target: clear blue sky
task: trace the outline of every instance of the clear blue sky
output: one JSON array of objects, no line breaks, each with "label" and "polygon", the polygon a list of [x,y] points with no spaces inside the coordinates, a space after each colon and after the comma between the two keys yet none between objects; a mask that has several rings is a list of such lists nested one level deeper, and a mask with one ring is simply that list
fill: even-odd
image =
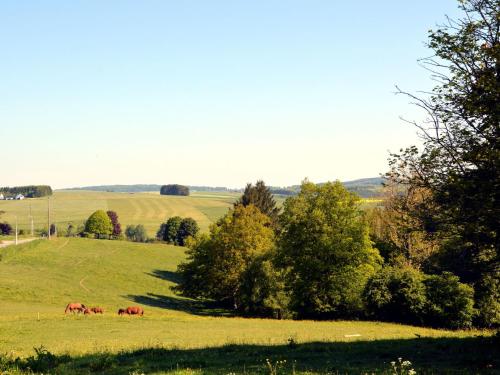
[{"label": "clear blue sky", "polygon": [[431,54],[424,46],[428,30],[444,20],[444,15],[457,16],[456,0],[306,1],[283,0],[221,1],[34,1],[0,1],[0,185],[49,184],[57,188],[95,184],[162,183],[196,184],[241,187],[247,182],[263,179],[270,185],[295,185],[306,177],[315,182],[376,176],[387,169],[388,152],[417,142],[415,130],[398,119],[402,115],[412,119],[422,117],[403,97],[393,95],[395,83],[408,90],[429,89],[433,84],[426,71],[418,66],[417,59]]}]

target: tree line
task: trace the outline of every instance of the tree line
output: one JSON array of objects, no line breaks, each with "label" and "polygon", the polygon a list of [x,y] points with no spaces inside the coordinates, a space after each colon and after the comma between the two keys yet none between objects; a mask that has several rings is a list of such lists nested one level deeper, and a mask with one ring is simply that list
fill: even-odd
[{"label": "tree line", "polygon": [[7,195],[13,195],[21,194],[29,198],[35,198],[47,196],[51,196],[53,192],[51,187],[47,185],[28,185],[30,186],[6,187],[0,187],[0,193],[3,193]]}]

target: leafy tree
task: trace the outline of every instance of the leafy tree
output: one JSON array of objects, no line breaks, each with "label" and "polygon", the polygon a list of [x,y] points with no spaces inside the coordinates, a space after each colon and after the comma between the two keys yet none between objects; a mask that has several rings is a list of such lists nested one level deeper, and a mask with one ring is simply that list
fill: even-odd
[{"label": "leafy tree", "polygon": [[157,233],[157,239],[168,242],[172,244],[179,245],[179,238],[178,233],[182,223],[183,219],[179,216],[175,216],[169,218],[166,223],[161,224],[159,231]]},{"label": "leafy tree", "polygon": [[97,238],[107,238],[112,233],[113,227],[111,221],[105,211],[101,210],[97,210],[89,217],[86,223],[85,228],[85,232],[92,234]]},{"label": "leafy tree", "polygon": [[163,195],[174,195],[187,196],[190,194],[189,187],[182,185],[174,184],[170,184],[172,185],[163,185],[160,190],[160,194]]},{"label": "leafy tree", "polygon": [[147,233],[145,227],[141,224],[137,225],[128,225],[125,230],[125,234],[127,238],[131,241],[136,242],[146,242],[148,239]]},{"label": "leafy tree", "polygon": [[246,185],[245,189],[243,194],[234,205],[236,206],[239,205],[247,206],[251,204],[258,208],[261,212],[270,217],[273,223],[277,223],[279,213],[279,209],[276,205],[276,203],[269,187],[267,187],[263,181],[259,180],[254,186],[250,183]]},{"label": "leafy tree", "polygon": [[418,128],[424,143],[421,152],[415,147],[408,148],[391,157],[389,176],[399,183],[414,189],[424,189],[431,193],[418,209],[408,211],[409,215],[420,219],[427,223],[425,230],[440,239],[440,251],[435,258],[434,272],[451,271],[456,274],[464,281],[471,283],[479,291],[481,282],[485,277],[497,275],[500,269],[499,254],[500,202],[500,41],[500,8],[497,0],[464,0],[459,2],[465,17],[458,20],[449,20],[448,24],[430,32],[429,47],[435,51],[435,57],[424,60],[438,82],[429,98],[420,98],[408,93],[419,107],[424,109],[429,120],[423,123],[413,123]]},{"label": "leafy tree", "polygon": [[256,257],[272,250],[275,244],[274,232],[270,227],[270,219],[254,206],[250,205],[246,207],[239,205],[233,208],[222,218],[210,228],[210,234],[202,236],[188,244],[189,248],[186,252],[188,261],[179,265],[178,270],[182,277],[182,281],[177,289],[187,296],[210,298],[226,303],[237,309],[242,309],[240,298],[240,292],[243,276]]},{"label": "leafy tree", "polygon": [[108,210],[106,213],[111,221],[113,228],[112,232],[112,236],[116,238],[120,237],[122,233],[121,225],[118,220],[118,216],[116,212],[114,211]]},{"label": "leafy tree", "polygon": [[180,246],[185,246],[187,238],[191,237],[195,237],[199,231],[199,227],[197,223],[194,219],[190,218],[184,218],[181,222],[177,232],[177,241]]},{"label": "leafy tree", "polygon": [[286,273],[287,288],[291,291],[291,307],[300,317],[319,318],[350,318],[362,312],[362,292],[368,278],[375,272],[382,260],[376,249],[372,248],[367,225],[363,218],[359,205],[359,198],[345,189],[339,181],[318,186],[307,181],[302,184],[300,194],[285,201],[281,222],[282,233],[279,244],[278,260]]}]

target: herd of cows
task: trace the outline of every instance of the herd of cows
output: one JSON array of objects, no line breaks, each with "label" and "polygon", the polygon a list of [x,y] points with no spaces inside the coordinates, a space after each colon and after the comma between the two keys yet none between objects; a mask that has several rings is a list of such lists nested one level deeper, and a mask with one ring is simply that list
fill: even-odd
[{"label": "herd of cows", "polygon": [[[69,303],[66,307],[65,314],[69,312],[75,313],[83,313],[84,315],[97,314],[104,314],[104,309],[100,307],[95,307],[87,308],[84,304],[80,303]],[[122,309],[122,308],[118,310],[118,315],[136,315],[143,316],[144,312],[143,308],[138,306],[129,307]]]}]

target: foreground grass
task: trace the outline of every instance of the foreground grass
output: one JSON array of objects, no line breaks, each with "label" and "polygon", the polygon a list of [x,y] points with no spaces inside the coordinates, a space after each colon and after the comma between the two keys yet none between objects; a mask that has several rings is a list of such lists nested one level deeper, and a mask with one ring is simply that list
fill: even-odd
[{"label": "foreground grass", "polygon": [[[410,360],[421,373],[495,373],[498,369],[498,341],[489,331],[445,331],[387,323],[340,321],[335,322],[285,321],[231,317],[227,311],[177,296],[169,289],[177,283],[176,266],[185,257],[182,248],[159,244],[148,245],[117,241],[60,238],[49,241],[43,240],[0,250],[0,353],[5,353],[2,366],[12,372],[17,365],[22,373],[29,368],[45,373],[70,374],[90,373],[125,374],[135,371],[147,373],[167,373],[226,374],[231,372],[252,374],[269,373],[265,360],[272,362],[287,360],[279,373],[290,373],[294,365],[297,373],[357,373],[386,371],[389,362],[400,357]],[[107,312],[101,316],[64,315],[65,304],[75,301],[102,306]],[[145,317],[119,317],[116,313],[118,308],[136,304],[145,307]],[[50,352],[37,358],[33,350],[42,346]]]}]

